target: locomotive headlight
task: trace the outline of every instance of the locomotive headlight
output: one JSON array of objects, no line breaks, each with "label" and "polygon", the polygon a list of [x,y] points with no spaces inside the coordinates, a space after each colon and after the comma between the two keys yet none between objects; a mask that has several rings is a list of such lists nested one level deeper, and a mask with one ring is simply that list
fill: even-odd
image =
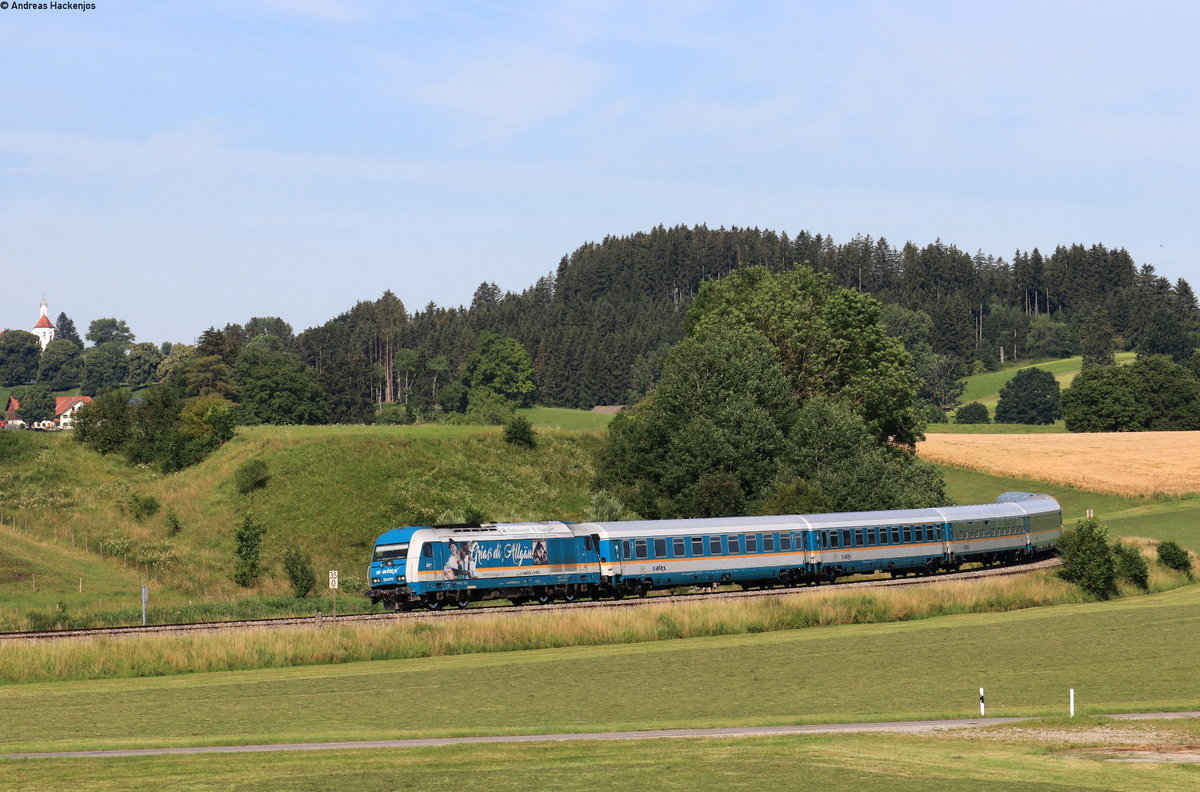
[{"label": "locomotive headlight", "polygon": [[381,582],[381,579],[379,578],[372,578],[371,582],[376,584]]}]

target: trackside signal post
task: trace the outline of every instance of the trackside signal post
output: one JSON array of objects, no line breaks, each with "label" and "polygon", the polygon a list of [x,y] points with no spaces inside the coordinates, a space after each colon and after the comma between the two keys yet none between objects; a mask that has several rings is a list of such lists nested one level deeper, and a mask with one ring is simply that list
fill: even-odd
[{"label": "trackside signal post", "polygon": [[333,601],[332,610],[332,617],[336,620],[337,612],[336,604],[337,600],[338,580],[338,570],[329,570],[329,587],[332,591],[332,597]]}]

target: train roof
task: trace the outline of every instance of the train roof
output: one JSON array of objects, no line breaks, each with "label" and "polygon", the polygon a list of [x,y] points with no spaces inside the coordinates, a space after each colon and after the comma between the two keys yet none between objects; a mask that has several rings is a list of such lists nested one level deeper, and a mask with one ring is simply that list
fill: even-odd
[{"label": "train roof", "polygon": [[612,538],[631,536],[670,536],[734,531],[763,532],[905,524],[937,523],[996,519],[1059,511],[1059,504],[1052,497],[1030,493],[1004,493],[1013,497],[998,503],[918,509],[867,511],[861,512],[692,519],[650,520],[587,523],[579,526],[582,530]]}]

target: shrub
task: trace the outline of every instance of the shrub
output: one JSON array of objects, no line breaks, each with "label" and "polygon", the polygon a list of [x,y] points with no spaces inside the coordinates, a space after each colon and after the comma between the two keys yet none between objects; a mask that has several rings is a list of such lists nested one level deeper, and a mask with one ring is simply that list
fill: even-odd
[{"label": "shrub", "polygon": [[397,403],[383,405],[384,406],[376,416],[376,423],[380,424],[397,425],[408,425],[415,422],[415,414],[410,406]]},{"label": "shrub", "polygon": [[168,536],[174,536],[180,533],[183,527],[180,519],[175,511],[172,507],[168,507],[165,516],[166,529]]},{"label": "shrub", "polygon": [[315,573],[311,557],[298,548],[293,546],[286,551],[283,559],[284,569],[292,588],[294,596],[298,598],[306,598],[314,587],[316,580]]},{"label": "shrub", "polygon": [[1127,580],[1144,590],[1148,590],[1149,584],[1149,568],[1145,558],[1136,546],[1117,541],[1112,544],[1111,549],[1114,565],[1115,578]]},{"label": "shrub", "polygon": [[1078,521],[1074,527],[1064,530],[1058,545],[1058,551],[1064,565],[1059,574],[1061,578],[1076,585],[1098,599],[1106,599],[1114,593],[1116,575],[1114,561],[1107,542],[1106,532],[1096,518],[1086,518]]},{"label": "shrub", "polygon": [[530,449],[536,448],[537,443],[531,423],[523,415],[514,415],[506,424],[503,433],[503,439],[506,443]]},{"label": "shrub", "polygon": [[1052,373],[1036,368],[1026,368],[1019,371],[1001,390],[995,413],[996,423],[1035,425],[1052,424],[1060,415],[1060,386]]},{"label": "shrub", "polygon": [[153,516],[159,512],[160,508],[160,503],[156,497],[152,496],[141,496],[136,493],[130,493],[128,500],[128,509],[130,514],[135,520],[140,522],[147,517]]},{"label": "shrub", "polygon": [[469,524],[482,524],[489,521],[484,511],[472,505],[468,504],[465,508],[463,514],[463,522]]},{"label": "shrub", "polygon": [[1192,572],[1192,562],[1188,551],[1173,541],[1163,541],[1157,545],[1157,555],[1159,563],[1171,569],[1184,572],[1191,576]]},{"label": "shrub", "polygon": [[921,413],[928,423],[935,424],[943,424],[948,423],[948,419],[944,410],[936,404],[927,403],[921,406]]},{"label": "shrub", "polygon": [[233,579],[238,585],[248,588],[255,584],[262,572],[260,561],[262,538],[266,531],[266,527],[247,514],[235,535],[236,546],[234,551],[235,563]]},{"label": "shrub", "polygon": [[268,467],[266,462],[260,459],[252,459],[239,466],[235,472],[234,481],[237,490],[244,495],[266,486],[269,480]]},{"label": "shrub", "polygon": [[986,424],[990,422],[990,417],[987,407],[981,403],[977,402],[972,402],[959,408],[954,419],[957,424]]}]

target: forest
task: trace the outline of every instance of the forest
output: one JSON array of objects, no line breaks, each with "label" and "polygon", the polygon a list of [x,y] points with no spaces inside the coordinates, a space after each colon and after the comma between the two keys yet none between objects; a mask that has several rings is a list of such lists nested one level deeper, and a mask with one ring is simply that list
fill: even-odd
[{"label": "forest", "polygon": [[[922,247],[863,236],[842,243],[805,231],[794,236],[758,228],[662,227],[582,245],[523,292],[505,292],[492,282],[479,284],[469,306],[408,308],[394,292],[360,302],[321,325],[296,334],[282,317],[261,317],[205,330],[193,344],[137,343],[123,320],[105,318],[92,322],[83,342],[69,317],[58,315],[56,338],[39,354],[33,334],[12,330],[0,336],[0,377],[5,385],[95,395],[120,386],[136,390],[157,383],[172,383],[180,398],[234,405],[243,423],[330,423],[407,422],[470,414],[494,422],[508,403],[574,407],[636,403],[655,384],[668,350],[685,337],[685,315],[703,283],[752,266],[779,273],[806,267],[828,276],[834,285],[873,297],[884,305],[879,319],[912,355],[923,402],[942,411],[956,407],[955,383],[968,373],[998,368],[1005,362],[1081,354],[1101,362],[1116,349],[1165,354],[1186,364],[1197,344],[1200,315],[1195,294],[1183,278],[1172,282],[1124,250],[1076,243],[1047,252],[1018,250],[1008,259],[978,252],[972,255],[939,239]],[[33,403],[45,403],[38,390],[29,394]]]}]

